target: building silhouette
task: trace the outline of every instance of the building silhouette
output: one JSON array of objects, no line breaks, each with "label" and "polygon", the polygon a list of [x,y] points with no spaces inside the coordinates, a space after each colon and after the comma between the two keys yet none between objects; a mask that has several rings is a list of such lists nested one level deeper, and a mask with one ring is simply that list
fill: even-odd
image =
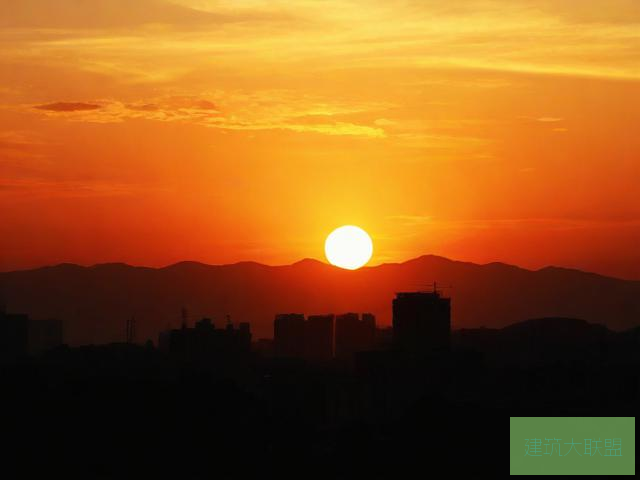
[{"label": "building silhouette", "polygon": [[224,329],[217,329],[210,318],[203,318],[196,322],[193,328],[187,327],[186,322],[179,328],[166,331],[160,333],[158,343],[159,349],[180,360],[204,363],[215,360],[246,356],[250,353],[251,345],[250,323],[240,323],[236,329],[229,321]]},{"label": "building silhouette", "polygon": [[356,353],[374,348],[376,327],[375,324],[375,316],[369,313],[364,313],[361,320],[358,313],[347,313],[345,314],[337,315],[335,319],[335,357],[342,360],[351,360]]},{"label": "building silhouette", "polygon": [[62,321],[57,319],[50,319],[36,320],[32,319],[26,314],[13,314],[0,311],[0,361],[12,361],[28,355],[37,355],[63,344],[63,334]]},{"label": "building silhouette", "polygon": [[274,322],[274,355],[282,357],[303,357],[305,349],[305,319],[303,314],[290,313],[276,315]]},{"label": "building silhouette", "polygon": [[375,332],[375,348],[380,349],[387,350],[391,348],[393,344],[393,327],[389,326],[390,327],[376,327]]},{"label": "building silhouette", "polygon": [[312,361],[327,361],[333,358],[334,314],[327,314],[325,315],[309,315],[305,324],[305,357]]},{"label": "building silhouette", "polygon": [[445,298],[435,289],[431,292],[398,292],[393,302],[393,342],[395,348],[413,354],[422,354],[440,351],[448,351],[450,347],[450,298]]},{"label": "building silhouette", "polygon": [[25,314],[10,314],[0,310],[0,361],[12,361],[18,359],[27,355],[29,343],[29,317]]},{"label": "building silhouette", "polygon": [[335,316],[334,314],[316,315],[310,315],[305,319],[305,314],[289,313],[275,315],[274,327],[273,354],[278,357],[303,358],[312,362],[323,362],[337,358],[343,360],[351,360],[357,352],[371,349],[375,347],[376,338],[375,315],[368,313],[364,313],[361,318],[358,313],[347,313]]}]

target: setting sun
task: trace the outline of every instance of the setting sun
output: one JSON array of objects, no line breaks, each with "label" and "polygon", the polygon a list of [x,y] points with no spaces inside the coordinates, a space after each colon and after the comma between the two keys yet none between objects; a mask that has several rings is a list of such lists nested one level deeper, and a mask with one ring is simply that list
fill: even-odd
[{"label": "setting sun", "polygon": [[328,260],[331,264],[345,269],[354,270],[359,268],[366,264],[372,256],[373,248],[371,237],[362,229],[356,226],[349,225],[345,225],[334,230],[327,238],[325,242],[325,254]]}]

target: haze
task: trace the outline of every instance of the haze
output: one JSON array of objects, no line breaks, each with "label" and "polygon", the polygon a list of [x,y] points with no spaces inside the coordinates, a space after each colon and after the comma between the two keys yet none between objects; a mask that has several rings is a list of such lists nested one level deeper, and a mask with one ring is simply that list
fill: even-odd
[{"label": "haze", "polygon": [[290,263],[305,257],[321,258],[325,236],[338,225],[357,224],[371,234],[376,246],[372,264],[401,261],[427,253],[476,262],[503,261],[534,269],[551,263],[629,278],[640,278],[640,197],[637,193],[640,171],[640,3],[634,0],[535,0],[434,2],[430,1],[152,1],[0,0],[0,271],[65,262],[88,264],[116,261],[155,267],[187,259],[214,264],[250,260],[273,264]]}]

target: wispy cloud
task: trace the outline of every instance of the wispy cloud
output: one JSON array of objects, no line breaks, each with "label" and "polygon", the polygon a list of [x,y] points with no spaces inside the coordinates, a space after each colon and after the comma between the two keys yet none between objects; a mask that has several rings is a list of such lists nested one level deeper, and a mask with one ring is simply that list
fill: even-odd
[{"label": "wispy cloud", "polygon": [[35,109],[48,111],[55,112],[66,112],[87,111],[96,110],[102,107],[100,105],[80,102],[56,102],[48,104],[34,106]]},{"label": "wispy cloud", "polygon": [[558,117],[554,117],[544,116],[545,117],[540,117],[536,119],[537,121],[545,123],[553,123],[563,121],[563,118]]},{"label": "wispy cloud", "polygon": [[551,123],[563,122],[565,118],[547,115],[542,116],[521,116],[517,117],[518,119],[525,120],[530,122]]},{"label": "wispy cloud", "polygon": [[129,119],[140,119],[169,122],[186,122],[202,126],[226,130],[287,130],[295,132],[383,138],[386,131],[378,124],[367,125],[343,120],[344,116],[384,108],[382,104],[350,103],[307,95],[302,97],[286,91],[268,91],[248,93],[219,91],[210,94],[210,98],[184,95],[150,98],[143,101],[128,103],[115,100],[104,100],[88,103],[81,102],[73,103],[58,102],[37,106],[36,109],[52,114],[74,112],[73,116],[66,117],[72,121],[103,123],[121,122]]},{"label": "wispy cloud", "polygon": [[17,2],[10,0],[0,0],[0,11],[4,12],[0,19],[0,26],[7,28],[75,29],[82,30],[122,29],[146,25],[165,25],[180,28],[204,28],[229,23],[250,22],[285,21],[288,17],[283,13],[258,7],[241,9],[241,8],[219,7],[213,11],[205,11],[185,4],[180,6],[176,2],[165,0],[104,0],[78,1],[74,0],[21,0]]},{"label": "wispy cloud", "polygon": [[433,219],[432,216],[426,215],[395,215],[386,217],[387,219],[400,224],[404,226],[418,226],[425,225],[431,223]]},{"label": "wispy cloud", "polygon": [[[623,78],[640,78],[637,62],[640,39],[640,12],[635,0],[586,0],[582,2],[563,2],[548,0],[462,0],[452,7],[432,0],[394,2],[373,0],[365,3],[351,0],[313,1],[186,1],[136,0],[96,0],[90,3],[72,0],[1,0],[4,56],[50,64],[58,61],[81,69],[136,81],[164,82],[211,65],[239,71],[255,66],[293,65],[308,69],[358,69],[408,67],[414,70],[429,68]],[[458,79],[474,88],[502,88],[510,85],[503,79]]]},{"label": "wispy cloud", "polygon": [[621,225],[640,225],[640,217],[634,216],[627,216],[620,218],[560,217],[538,217],[475,219],[452,219],[436,218],[406,215],[399,215],[387,218],[404,222],[403,225],[416,227],[423,226],[431,230],[459,230],[463,231],[500,229],[507,230],[545,229],[554,230],[574,230]]}]

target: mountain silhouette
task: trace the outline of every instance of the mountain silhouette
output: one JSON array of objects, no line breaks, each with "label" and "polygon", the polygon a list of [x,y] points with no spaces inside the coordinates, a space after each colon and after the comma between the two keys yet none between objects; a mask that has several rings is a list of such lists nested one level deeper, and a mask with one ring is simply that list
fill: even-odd
[{"label": "mountain silhouette", "polygon": [[389,263],[352,271],[340,269],[313,259],[305,259],[290,265],[269,266],[253,262],[243,262],[226,265],[211,265],[195,262],[181,262],[162,268],[137,267],[119,263],[100,264],[88,267],[65,264],[29,270],[0,273],[0,296],[8,311],[26,313],[35,318],[58,318],[64,320],[66,341],[72,345],[121,341],[125,338],[125,320],[136,317],[136,340],[157,339],[158,331],[181,325],[180,311],[183,306],[187,309],[190,324],[204,316],[212,317],[215,326],[224,326],[228,314],[233,322],[251,321],[254,338],[271,337],[274,314],[286,312],[314,313],[373,312],[379,325],[389,325],[391,320],[391,301],[396,291],[430,289],[434,281],[446,287],[442,292],[452,298],[452,323],[454,329],[486,327],[500,328],[532,318],[577,318],[615,330],[629,329],[640,324],[640,282],[617,279],[566,268],[548,267],[535,271],[501,263],[477,264],[450,260],[442,257],[427,255],[401,263]]}]

